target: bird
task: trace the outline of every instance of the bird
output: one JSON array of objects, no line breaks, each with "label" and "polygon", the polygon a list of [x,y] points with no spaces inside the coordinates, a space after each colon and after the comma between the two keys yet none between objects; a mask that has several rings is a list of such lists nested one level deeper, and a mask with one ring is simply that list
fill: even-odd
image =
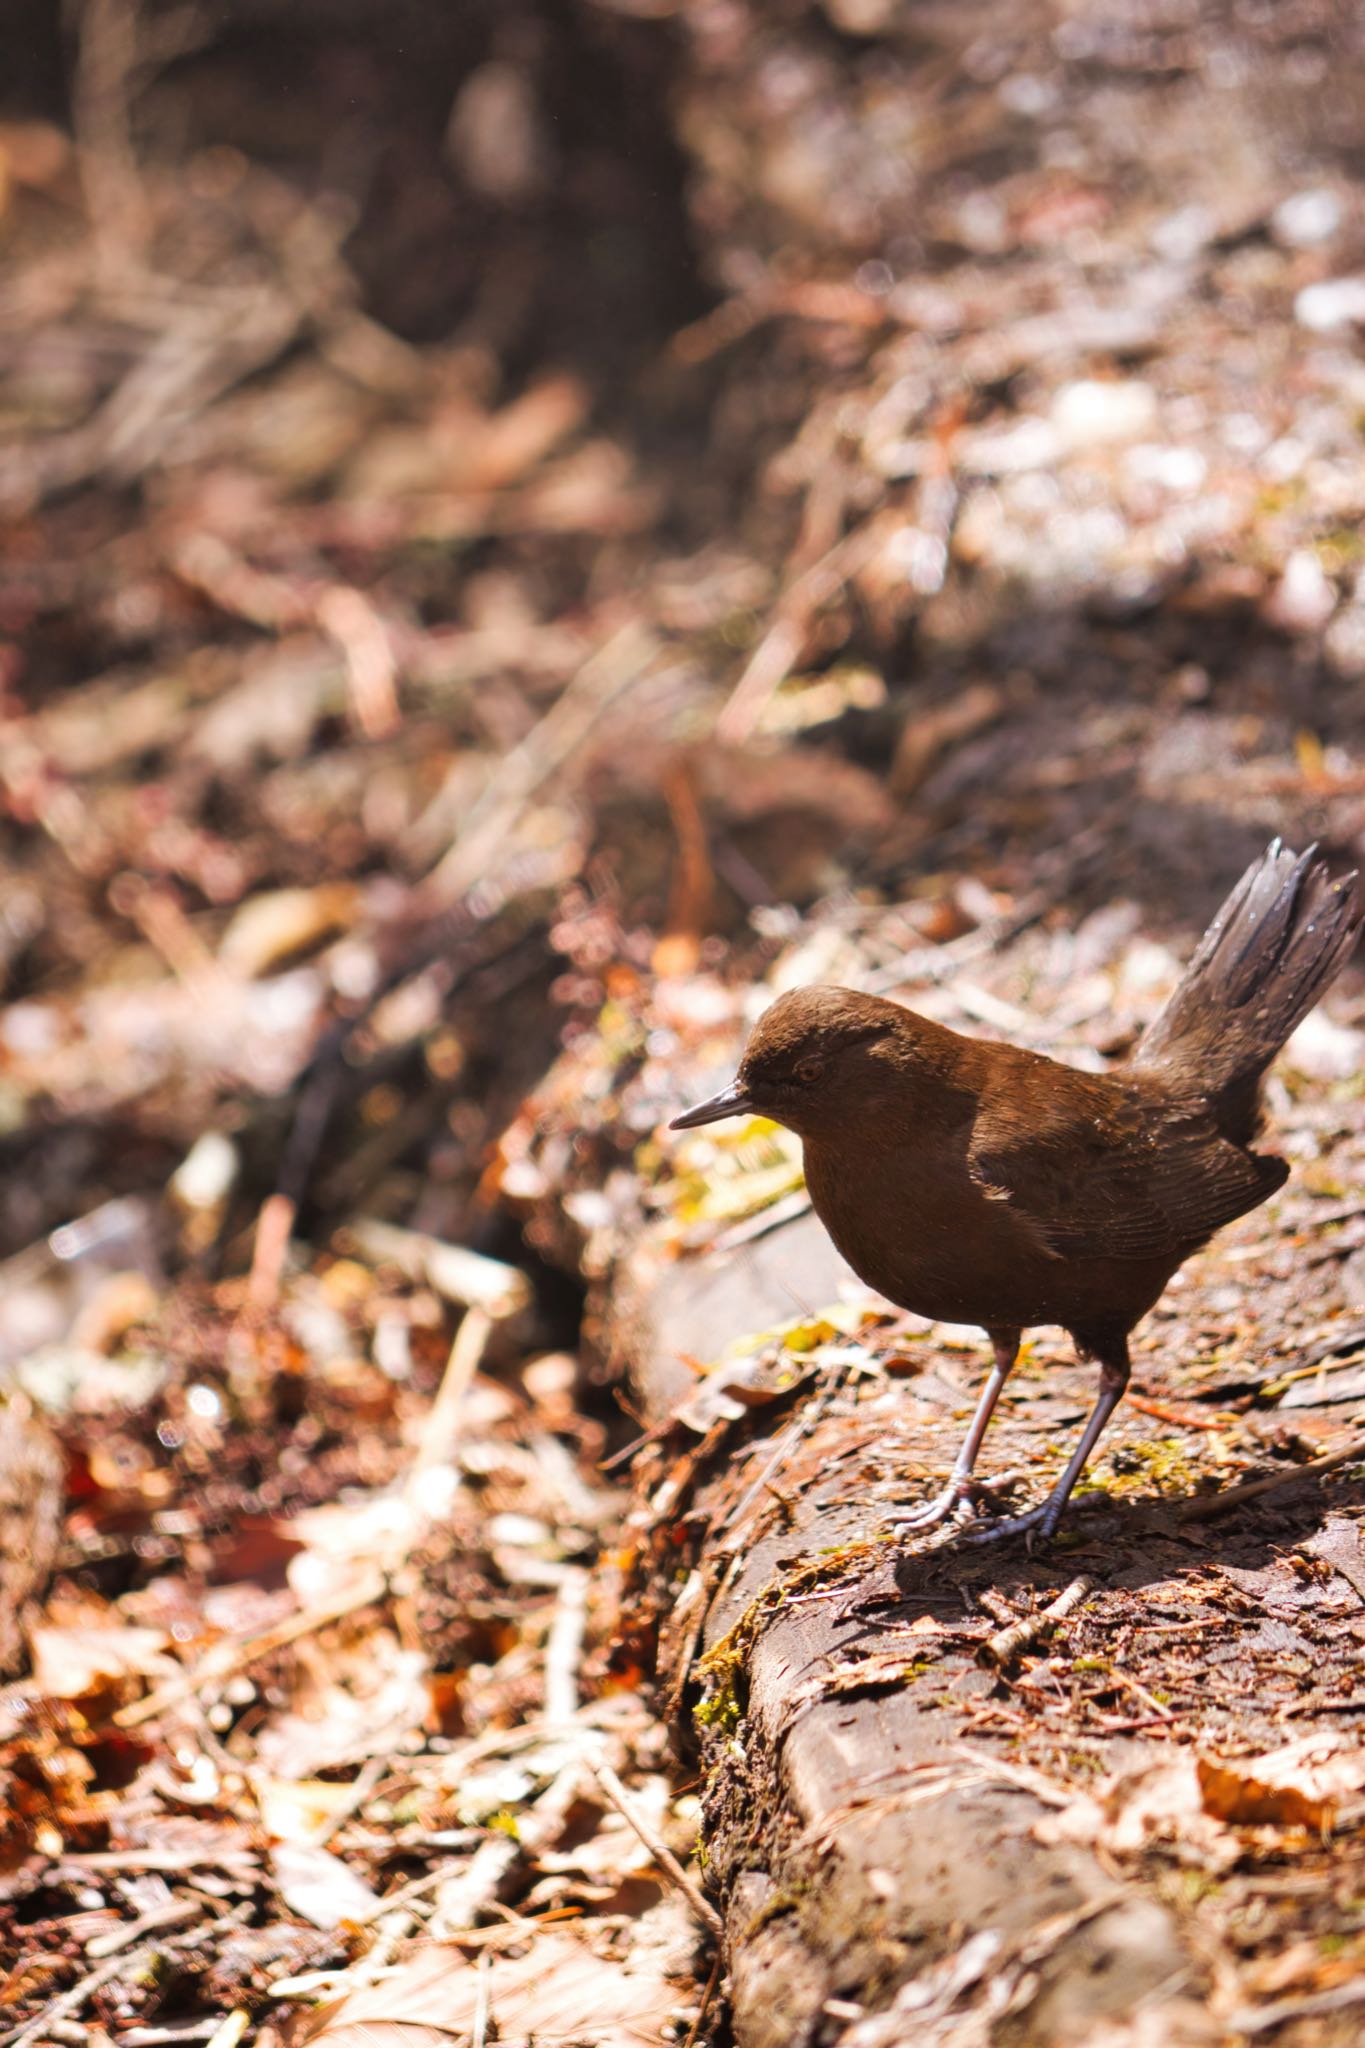
[{"label": "bird", "polygon": [[1263,1127],[1262,1078],[1271,1061],[1347,960],[1363,923],[1353,873],[1333,879],[1314,845],[1298,856],[1276,839],[1248,868],[1216,914],[1179,983],[1125,1062],[1101,1073],[1081,1072],[1035,1051],[959,1034],[897,1002],[849,988],[807,985],[780,995],[755,1024],[732,1084],[671,1121],[675,1131],[756,1113],[800,1135],[809,1198],[840,1254],[863,1280],[894,1303],[931,1319],[981,1325],[989,1335],[994,1362],[947,1482],[930,1501],[892,1517],[901,1528],[927,1529],[952,1518],[976,1490],[975,1461],[1027,1327],[1060,1324],[1099,1373],[1099,1393],[1065,1469],[1045,1499],[1024,1513],[974,1522],[967,1539],[1048,1541],[1130,1378],[1129,1336],[1180,1266],[1218,1229],[1267,1200],[1289,1177],[1286,1161],[1255,1146]]}]

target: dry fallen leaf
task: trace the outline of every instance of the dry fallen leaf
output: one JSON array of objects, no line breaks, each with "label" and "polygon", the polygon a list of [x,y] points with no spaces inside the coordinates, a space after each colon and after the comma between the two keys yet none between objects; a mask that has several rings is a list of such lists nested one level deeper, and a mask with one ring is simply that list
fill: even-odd
[{"label": "dry fallen leaf", "polygon": [[1318,1734],[1264,1755],[1224,1761],[1201,1758],[1198,1767],[1204,1810],[1222,1821],[1238,1825],[1301,1826],[1316,1830],[1331,1829],[1341,1799],[1365,1789],[1365,1748],[1329,1734]]},{"label": "dry fallen leaf", "polygon": [[786,1397],[811,1376],[813,1368],[809,1361],[781,1356],[775,1359],[761,1356],[724,1363],[704,1379],[692,1397],[674,1411],[674,1420],[698,1435],[704,1435],[717,1420],[739,1421],[745,1413]]},{"label": "dry fallen leaf", "polygon": [[119,1682],[138,1677],[162,1679],[179,1673],[179,1665],[164,1653],[167,1637],[161,1630],[125,1626],[103,1627],[82,1626],[62,1627],[43,1625],[31,1631],[31,1648],[34,1683],[43,1697],[81,1701],[103,1692]]},{"label": "dry fallen leaf", "polygon": [[349,1812],[354,1804],[354,1787],[350,1784],[310,1778],[294,1781],[263,1777],[253,1787],[262,1825],[276,1842],[309,1844],[318,1830],[331,1823],[337,1815]]},{"label": "dry fallen leaf", "polygon": [[536,1933],[524,1955],[498,1958],[481,1971],[458,1948],[440,1945],[420,1950],[406,1967],[329,2009],[308,2039],[329,2048],[441,2048],[470,2030],[482,1997],[487,1999],[487,2035],[507,2048],[533,2043],[544,2048],[657,2048],[667,2016],[688,1997],[688,1988],[674,1986],[660,1971],[657,1957],[646,1950],[637,1968],[597,1956],[585,1943],[563,1934]]},{"label": "dry fallen leaf", "polygon": [[476,490],[501,489],[515,483],[582,424],[588,408],[587,394],[578,379],[562,374],[546,377],[497,412],[487,416],[481,432],[464,448],[466,471],[459,479],[460,486]]},{"label": "dry fallen leaf", "polygon": [[272,1851],[272,1861],[280,1894],[290,1909],[319,1928],[330,1930],[346,1920],[363,1922],[379,1904],[378,1896],[338,1857],[316,1843],[281,1842]]},{"label": "dry fallen leaf", "polygon": [[223,965],[242,977],[259,976],[349,927],[358,912],[360,893],[349,884],[330,883],[311,888],[284,888],[250,897],[238,908],[222,938],[218,954]]},{"label": "dry fallen leaf", "polygon": [[1203,1867],[1223,1867],[1237,1860],[1241,1848],[1203,1808],[1197,1763],[1193,1755],[1182,1755],[1106,1779],[1092,1793],[1079,1793],[1070,1806],[1039,1821],[1033,1829],[1035,1839],[1047,1844],[1070,1842],[1100,1847],[1115,1856],[1139,1854],[1156,1841],[1193,1855]]},{"label": "dry fallen leaf", "polygon": [[1229,1830],[1236,1826],[1298,1826],[1318,1830],[1331,1828],[1339,1803],[1365,1789],[1365,1749],[1336,1734],[1320,1733],[1265,1755],[1229,1760],[1198,1758],[1188,1753],[1105,1781],[1092,1793],[1082,1793],[1063,1811],[1045,1816],[1032,1832],[1045,1843],[1074,1842],[1099,1846],[1114,1855],[1136,1854],[1156,1841],[1192,1855],[1209,1867],[1227,1867],[1239,1858],[1242,1848]]}]

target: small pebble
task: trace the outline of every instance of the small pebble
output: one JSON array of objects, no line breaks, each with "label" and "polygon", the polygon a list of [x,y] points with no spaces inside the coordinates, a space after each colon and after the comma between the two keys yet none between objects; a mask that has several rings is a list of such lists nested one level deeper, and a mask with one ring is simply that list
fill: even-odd
[{"label": "small pebble", "polygon": [[1296,549],[1287,558],[1281,579],[1268,596],[1263,609],[1269,622],[1291,631],[1314,631],[1324,626],[1336,607],[1337,595],[1316,554],[1308,549]]},{"label": "small pebble", "polygon": [[1311,247],[1330,240],[1341,225],[1342,207],[1338,194],[1326,186],[1301,191],[1286,198],[1272,213],[1270,225],[1274,238],[1284,246],[1295,248]]},{"label": "small pebble", "polygon": [[1157,396],[1151,385],[1140,381],[1110,381],[1086,379],[1063,386],[1054,397],[1051,412],[1052,422],[1065,447],[1073,452],[1151,437],[1158,420]]},{"label": "small pebble", "polygon": [[1335,1022],[1319,1007],[1311,1011],[1292,1035],[1285,1048],[1285,1059],[1290,1067],[1314,1080],[1325,1081],[1353,1079],[1365,1068],[1365,1032]]},{"label": "small pebble", "polygon": [[169,1189],[173,1198],[187,1208],[199,1210],[216,1208],[228,1198],[237,1175],[239,1162],[236,1146],[221,1132],[207,1131],[198,1138],[170,1180]]},{"label": "small pebble", "polygon": [[1365,321],[1365,277],[1353,276],[1324,281],[1304,288],[1295,296],[1294,315],[1299,325],[1313,332],[1328,333]]}]

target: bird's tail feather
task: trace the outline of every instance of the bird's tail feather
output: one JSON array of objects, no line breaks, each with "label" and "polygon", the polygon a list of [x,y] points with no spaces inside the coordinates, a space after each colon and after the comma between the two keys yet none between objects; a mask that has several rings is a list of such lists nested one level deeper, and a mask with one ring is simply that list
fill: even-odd
[{"label": "bird's tail feather", "polygon": [[1277,840],[1247,870],[1212,921],[1179,985],[1144,1035],[1134,1055],[1134,1064],[1167,1069],[1190,1081],[1219,1106],[1229,1136],[1245,1143],[1255,1132],[1259,1078],[1284,1043],[1326,989],[1350,953],[1361,928],[1362,912],[1355,899],[1355,873],[1332,880],[1314,845],[1298,857]]}]

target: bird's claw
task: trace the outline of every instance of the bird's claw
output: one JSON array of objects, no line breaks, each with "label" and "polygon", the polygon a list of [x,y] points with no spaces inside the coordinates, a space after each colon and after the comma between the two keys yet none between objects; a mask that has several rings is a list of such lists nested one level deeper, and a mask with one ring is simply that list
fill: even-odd
[{"label": "bird's claw", "polygon": [[887,1518],[889,1525],[900,1530],[924,1529],[936,1526],[950,1519],[957,1509],[968,1503],[977,1510],[983,1502],[994,1503],[998,1496],[1016,1485],[1023,1475],[1016,1472],[1005,1472],[989,1480],[971,1475],[953,1477],[939,1494],[917,1507],[891,1511]]},{"label": "bird's claw", "polygon": [[939,1494],[917,1508],[892,1511],[886,1519],[893,1528],[913,1530],[933,1527],[949,1519],[965,1498],[968,1489],[965,1481],[952,1480]]},{"label": "bird's claw", "polygon": [[1022,1514],[980,1524],[964,1532],[964,1541],[980,1545],[998,1542],[1022,1534],[1026,1539],[1026,1546],[1030,1552],[1039,1544],[1049,1542],[1055,1534],[1060,1518],[1060,1511],[1054,1512],[1051,1502],[1046,1502]]}]

